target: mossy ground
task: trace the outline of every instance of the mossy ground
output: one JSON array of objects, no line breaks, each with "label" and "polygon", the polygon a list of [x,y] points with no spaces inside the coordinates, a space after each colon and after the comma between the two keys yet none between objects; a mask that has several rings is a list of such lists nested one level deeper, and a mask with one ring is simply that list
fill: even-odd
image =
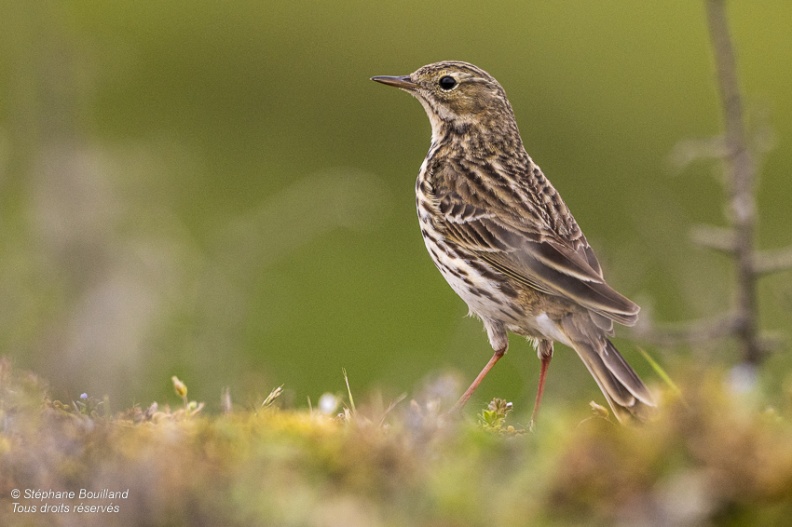
[{"label": "mossy ground", "polygon": [[[755,398],[731,394],[719,373],[694,376],[680,384],[683,397],[667,396],[655,420],[642,426],[620,426],[597,410],[586,419],[556,411],[543,413],[534,432],[512,422],[507,408],[497,401],[475,416],[449,420],[438,409],[444,402],[421,396],[388,406],[374,396],[353,408],[349,403],[329,416],[316,409],[281,408],[277,398],[254,408],[210,415],[178,389],[185,402],[177,408],[133,408],[117,415],[106,415],[106,402],[84,397],[68,404],[52,400],[40,379],[0,361],[0,525],[113,525],[336,526],[715,525],[784,525],[792,516],[792,428],[789,405],[769,409]],[[28,491],[129,491],[120,499],[13,499],[13,490]],[[119,507],[117,511],[77,511],[79,505]],[[69,512],[40,512],[44,504],[69,507]],[[36,512],[14,512],[14,502],[18,508],[37,506]]]}]

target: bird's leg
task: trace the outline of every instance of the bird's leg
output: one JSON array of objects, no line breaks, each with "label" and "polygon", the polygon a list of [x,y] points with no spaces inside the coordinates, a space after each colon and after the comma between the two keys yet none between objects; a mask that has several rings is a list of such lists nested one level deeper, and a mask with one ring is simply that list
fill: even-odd
[{"label": "bird's leg", "polygon": [[531,428],[533,428],[537,418],[543,394],[547,372],[553,355],[553,341],[549,340],[539,340],[537,348],[537,353],[541,362],[540,372],[535,403],[531,419]]},{"label": "bird's leg", "polygon": [[465,405],[477,388],[487,374],[506,352],[507,346],[505,344],[502,348],[496,349],[493,355],[485,366],[472,383],[455,404],[450,413],[458,413]]}]

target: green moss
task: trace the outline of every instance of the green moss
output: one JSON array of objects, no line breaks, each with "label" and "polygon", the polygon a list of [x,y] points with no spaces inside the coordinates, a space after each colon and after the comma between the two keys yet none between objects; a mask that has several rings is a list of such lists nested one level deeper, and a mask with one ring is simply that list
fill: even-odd
[{"label": "green moss", "polygon": [[[751,399],[728,392],[720,375],[711,373],[679,385],[684,399],[670,392],[655,420],[643,426],[619,426],[595,411],[587,418],[546,410],[533,433],[508,423],[510,406],[495,400],[474,419],[449,419],[432,406],[404,402],[389,410],[365,402],[356,410],[331,417],[312,410],[279,407],[277,401],[255,409],[208,416],[199,404],[185,399],[178,407],[156,406],[108,415],[102,409],[106,402],[84,397],[73,403],[51,401],[41,381],[0,361],[0,525],[63,524],[64,516],[12,512],[12,502],[41,505],[38,501],[10,498],[11,489],[96,490],[129,490],[127,498],[114,500],[120,511],[103,517],[89,514],[82,517],[88,525],[219,525],[482,526],[643,524],[657,517],[672,525],[734,525],[781,524],[792,512],[792,429],[787,408],[769,410]],[[60,501],[75,508],[81,499]],[[90,503],[103,506],[111,501],[98,499]]]}]

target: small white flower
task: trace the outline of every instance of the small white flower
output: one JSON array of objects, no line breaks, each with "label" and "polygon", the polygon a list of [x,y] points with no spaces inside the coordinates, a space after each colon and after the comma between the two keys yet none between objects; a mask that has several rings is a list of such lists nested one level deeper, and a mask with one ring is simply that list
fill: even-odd
[{"label": "small white flower", "polygon": [[324,393],[319,397],[318,405],[319,411],[323,414],[327,415],[331,415],[335,413],[339,406],[340,402],[339,398],[335,395],[331,393]]}]

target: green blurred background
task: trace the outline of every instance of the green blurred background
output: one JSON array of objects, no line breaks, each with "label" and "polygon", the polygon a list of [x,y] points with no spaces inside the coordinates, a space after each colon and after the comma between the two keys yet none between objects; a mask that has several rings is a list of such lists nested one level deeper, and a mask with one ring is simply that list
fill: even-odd
[{"label": "green blurred background", "polygon": [[[429,144],[429,123],[420,105],[407,95],[368,81],[375,74],[406,74],[427,63],[445,59],[470,60],[496,76],[509,93],[528,150],[564,196],[599,255],[611,284],[643,305],[646,316],[664,322],[716,314],[732,300],[730,261],[692,246],[688,229],[697,223],[723,224],[723,195],[716,162],[697,162],[681,170],[670,161],[680,141],[710,137],[720,131],[720,116],[702,2],[692,0],[565,2],[547,0],[498,2],[215,2],[195,0],[160,2],[2,2],[0,30],[0,352],[49,379],[58,398],[108,394],[115,409],[156,399],[174,400],[168,378],[177,373],[190,386],[190,396],[216,407],[222,387],[229,386],[236,403],[247,404],[282,383],[297,404],[343,388],[342,367],[347,369],[354,392],[412,393],[426,377],[449,370],[468,382],[491,354],[484,332],[432,265],[419,234],[414,209],[413,182]],[[730,15],[752,133],[760,148],[772,147],[762,163],[760,245],[768,249],[790,243],[792,142],[792,2],[731,2]],[[483,384],[476,398],[507,397],[527,409],[536,384],[538,361],[528,343],[513,337],[510,352]],[[562,349],[551,368],[547,405],[596,396],[596,388],[573,353]],[[766,329],[786,330],[792,317],[790,274],[762,281],[761,322]],[[733,345],[727,342],[695,350],[648,350],[668,368],[687,356],[728,366],[738,359]],[[792,361],[783,351],[770,358],[765,375],[770,391]],[[646,378],[655,378],[631,341],[621,339],[623,352]]]}]

